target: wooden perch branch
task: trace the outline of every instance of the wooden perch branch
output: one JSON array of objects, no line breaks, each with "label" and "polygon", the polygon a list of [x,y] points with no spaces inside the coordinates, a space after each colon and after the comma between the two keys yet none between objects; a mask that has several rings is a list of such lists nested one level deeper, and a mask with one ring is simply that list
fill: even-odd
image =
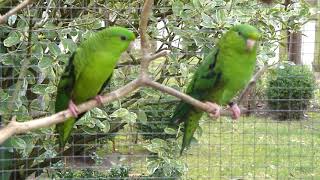
[{"label": "wooden perch branch", "polygon": [[[50,126],[63,122],[67,119],[73,116],[71,112],[69,110],[65,110],[52,115],[47,117],[36,119],[30,121],[24,122],[17,122],[14,117],[7,126],[1,129],[0,132],[1,136],[0,137],[0,144],[10,137],[16,134],[19,134],[27,132],[32,130]],[[141,86],[141,82],[137,79],[118,89],[107,94],[102,97],[102,101],[103,103],[107,103],[118,99],[126,95],[135,90],[140,86]],[[81,113],[90,110],[99,105],[96,100],[91,100],[89,101],[81,104],[77,106],[80,114]]]},{"label": "wooden perch branch", "polygon": [[[206,104],[183,93],[159,83],[156,82],[151,79],[148,74],[148,68],[151,61],[160,57],[166,56],[170,52],[166,51],[161,51],[155,54],[149,53],[149,45],[146,33],[147,33],[147,26],[152,8],[153,0],[146,0],[141,14],[140,25],[140,29],[139,29],[141,40],[141,51],[142,55],[141,62],[141,68],[139,77],[126,85],[120,88],[102,96],[102,103],[109,103],[113,101],[123,97],[136,90],[140,87],[144,86],[153,88],[181,99],[204,111],[211,112]],[[72,113],[68,110],[62,111],[47,117],[32,120],[25,122],[17,122],[14,117],[9,124],[5,127],[0,130],[0,144],[2,143],[10,137],[16,134],[26,133],[27,132],[35,129],[47,127],[66,121],[66,119],[72,117]],[[83,103],[78,106],[79,113],[85,112],[94,108],[100,104],[95,100],[90,100],[90,101]],[[228,113],[222,112],[221,114],[230,114]]]},{"label": "wooden perch branch", "polygon": [[19,11],[24,8],[28,5],[32,3],[32,0],[25,0],[10,10],[5,14],[1,16],[0,17],[0,24],[1,24],[5,23],[10,16],[17,13]]}]

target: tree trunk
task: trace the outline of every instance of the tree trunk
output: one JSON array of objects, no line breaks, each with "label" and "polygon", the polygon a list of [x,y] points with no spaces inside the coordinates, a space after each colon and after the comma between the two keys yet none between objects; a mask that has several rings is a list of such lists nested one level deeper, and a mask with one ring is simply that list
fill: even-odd
[{"label": "tree trunk", "polygon": [[301,51],[302,35],[300,31],[298,32],[296,32],[290,33],[289,40],[289,60],[295,63],[296,64],[302,64],[301,53]]},{"label": "tree trunk", "polygon": [[281,30],[281,37],[283,37],[283,38],[280,43],[279,52],[279,61],[284,61],[288,60],[288,31],[286,30]]},{"label": "tree trunk", "polygon": [[315,42],[314,55],[313,68],[315,72],[320,72],[320,13],[318,13],[317,16],[316,20],[315,33]]}]

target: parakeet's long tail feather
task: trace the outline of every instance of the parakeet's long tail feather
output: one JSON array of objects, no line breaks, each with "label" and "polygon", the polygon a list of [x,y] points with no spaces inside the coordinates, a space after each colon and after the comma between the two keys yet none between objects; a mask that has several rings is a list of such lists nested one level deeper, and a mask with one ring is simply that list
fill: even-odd
[{"label": "parakeet's long tail feather", "polygon": [[190,109],[191,106],[189,104],[182,102],[180,102],[180,103],[177,107],[175,111],[173,116],[172,116],[170,121],[173,125],[177,125],[183,122],[185,117],[186,117],[186,115]]},{"label": "parakeet's long tail feather", "polygon": [[188,119],[184,120],[184,132],[182,146],[180,151],[180,155],[182,154],[184,149],[189,146],[192,140],[194,134],[199,125],[199,120],[201,117],[203,113],[202,112],[194,111],[196,110],[191,110],[188,114]]}]

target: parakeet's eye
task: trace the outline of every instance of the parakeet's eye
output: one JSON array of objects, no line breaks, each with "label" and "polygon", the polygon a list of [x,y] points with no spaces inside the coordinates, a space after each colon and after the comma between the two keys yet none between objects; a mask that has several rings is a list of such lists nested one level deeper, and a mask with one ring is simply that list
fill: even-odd
[{"label": "parakeet's eye", "polygon": [[238,35],[241,36],[242,36],[242,33],[238,31]]},{"label": "parakeet's eye", "polygon": [[123,41],[127,40],[127,37],[125,36],[120,36],[120,39]]}]

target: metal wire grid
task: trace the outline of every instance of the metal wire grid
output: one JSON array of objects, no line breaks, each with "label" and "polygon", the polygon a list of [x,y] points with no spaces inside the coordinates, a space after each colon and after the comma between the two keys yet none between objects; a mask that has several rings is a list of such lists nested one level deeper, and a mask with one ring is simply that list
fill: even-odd
[{"label": "metal wire grid", "polygon": [[[243,118],[238,122],[234,123],[224,117],[216,121],[205,119],[201,122],[202,130],[202,136],[195,134],[200,137],[197,145],[193,145],[180,159],[187,164],[188,170],[182,177],[186,179],[283,179],[291,178],[296,179],[318,179],[320,157],[319,134],[318,107],[313,107],[307,111],[308,119],[300,121],[277,121],[269,118],[273,113],[287,111],[282,109],[269,109],[264,103],[271,100],[282,101],[278,99],[268,99],[264,97],[254,96],[248,99],[248,103],[259,104],[264,104],[262,107],[255,107],[251,108],[252,116]],[[147,173],[147,159],[157,156],[142,148],[151,141],[144,140],[143,136],[168,135],[162,131],[157,132],[153,129],[147,133],[137,127],[141,121],[129,127],[116,121],[110,121],[110,127],[114,126],[122,130],[112,132],[112,127],[107,133],[81,132],[74,132],[72,142],[67,154],[58,154],[48,141],[53,136],[52,131],[41,130],[16,137],[29,139],[23,149],[13,149],[13,157],[8,159],[1,157],[0,161],[7,161],[15,164],[9,170],[1,167],[0,172],[24,171],[31,174],[38,171],[44,172],[41,177],[44,178],[48,175],[57,172],[76,169],[81,170],[88,168],[104,172],[115,165],[126,165],[130,167],[131,178],[142,179],[168,179],[165,175],[161,177],[143,177],[142,175]],[[141,99],[143,97],[152,97],[153,90],[143,89],[140,95],[135,94],[129,98],[111,104],[104,108],[110,115],[121,104],[132,104],[138,101],[142,104],[152,106],[148,108],[141,106],[129,110],[137,113],[142,110],[152,119],[147,121],[148,125],[166,125],[166,119],[178,101],[166,95],[155,95],[155,98]],[[21,65],[20,61],[28,57],[28,43],[24,37],[19,49],[6,53],[1,53],[0,80],[1,91],[12,95],[15,89],[13,85],[17,80]],[[104,2],[105,7],[96,5],[87,7],[88,1],[82,1],[76,6],[63,5],[63,1],[57,1],[56,11],[61,12],[67,11],[71,17],[62,18],[57,15],[48,17],[49,21],[58,21],[62,23],[69,23],[78,18],[78,16],[72,16],[74,11],[100,12],[101,16],[106,14],[101,13],[106,7],[111,10],[120,16],[120,22],[127,24],[131,19],[124,19],[125,15],[135,11],[140,11],[139,6],[133,7],[108,8],[108,1]],[[30,88],[25,81],[32,80],[40,84],[56,81],[58,77],[45,77],[40,73],[35,73],[34,76],[27,76],[23,78],[22,88],[26,88],[20,95],[28,97]],[[27,149],[32,140],[45,137],[49,139],[43,144],[35,145],[32,152],[37,155],[31,158],[20,153]],[[42,27],[42,28],[30,30],[39,36],[46,32],[55,32],[61,28]],[[110,89],[116,88],[133,78],[124,76],[120,72],[116,72],[116,76],[124,78],[123,82],[112,82]],[[16,32],[27,33],[28,29],[21,30],[20,28],[1,26],[5,34]],[[46,1],[43,6],[34,6],[25,12],[37,10],[48,11],[48,4],[53,1]],[[136,74],[138,69],[136,65],[119,64],[119,68],[130,68],[129,72]],[[175,68],[180,68],[180,64],[171,64],[166,61],[158,69]],[[40,94],[24,100],[31,104],[35,98],[40,102],[45,98]],[[51,43],[60,43],[61,39],[57,38],[50,42],[39,41],[41,45],[47,46]],[[13,55],[14,64],[6,63],[5,59],[8,54]],[[31,21],[40,22],[44,19],[45,15],[41,17],[32,17]],[[202,55],[202,52],[184,52],[184,55]],[[1,103],[10,103],[10,97],[3,96]],[[37,69],[39,65],[30,63],[27,69]],[[66,61],[71,52],[67,52],[60,56]],[[171,77],[187,80],[185,76],[177,74]],[[156,107],[160,104],[170,104],[164,109]],[[22,120],[26,113],[15,112]],[[44,114],[52,114],[52,108],[47,108]],[[116,150],[113,146],[110,137],[114,137]],[[9,9],[16,3],[11,4],[1,8]],[[48,163],[44,171],[41,162]],[[54,102],[54,96],[45,97],[50,98],[50,102]],[[160,10],[171,7],[155,7]],[[159,78],[167,78],[167,75],[160,75]],[[302,99],[290,99],[290,101],[298,101]],[[27,15],[26,23],[31,22]],[[106,21],[102,24],[107,25],[111,23]],[[109,139],[100,139],[107,135]],[[108,177],[112,179],[119,179],[119,177]],[[33,165],[38,160],[41,164]],[[49,53],[44,50],[43,56]],[[295,87],[302,90],[306,87]],[[136,27],[134,23],[128,27]],[[8,150],[3,145],[2,150]],[[169,79],[163,83],[170,83]],[[3,112],[2,116],[9,115]],[[303,42],[304,45],[311,42]],[[279,89],[288,87],[276,87]],[[58,155],[53,158],[52,154]],[[291,112],[298,110],[287,110]],[[49,148],[44,150],[43,146]],[[76,31],[77,26],[73,25]]]}]

